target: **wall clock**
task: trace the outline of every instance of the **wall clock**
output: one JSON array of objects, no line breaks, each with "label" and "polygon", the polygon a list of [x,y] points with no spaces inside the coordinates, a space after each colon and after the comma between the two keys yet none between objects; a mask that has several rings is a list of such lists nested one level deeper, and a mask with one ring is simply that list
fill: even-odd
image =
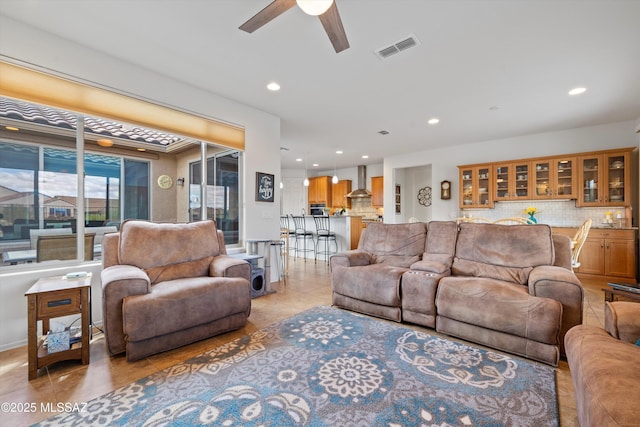
[{"label": "wall clock", "polygon": [[157,182],[158,186],[162,189],[168,189],[172,187],[173,185],[173,181],[171,177],[167,175],[162,175],[158,177]]},{"label": "wall clock", "polygon": [[449,200],[451,197],[451,185],[450,181],[446,180],[445,180],[441,182],[441,199],[444,200]]},{"label": "wall clock", "polygon": [[432,200],[432,191],[431,187],[427,186],[419,190],[418,195],[417,197],[420,204],[426,206],[431,206]]}]

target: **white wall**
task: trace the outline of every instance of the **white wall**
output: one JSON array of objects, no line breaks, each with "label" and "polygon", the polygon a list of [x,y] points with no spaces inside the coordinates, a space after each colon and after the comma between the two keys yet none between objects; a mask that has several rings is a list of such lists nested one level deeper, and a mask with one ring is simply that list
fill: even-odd
[{"label": "white wall", "polygon": [[[385,189],[384,187],[385,212],[392,212],[395,175],[399,169],[430,165],[432,169],[431,174],[432,183],[436,184],[431,212],[431,220],[447,220],[455,218],[459,215],[459,194],[458,165],[537,157],[638,146],[638,138],[635,133],[636,121],[629,121],[609,124],[495,140],[387,157],[384,162]],[[440,200],[439,183],[443,180],[452,181],[452,196],[450,200]],[[402,223],[403,217],[385,215],[385,222]]]},{"label": "white wall", "polygon": [[[0,15],[0,55],[5,59],[34,66],[130,95],[244,127],[246,139],[244,161],[243,214],[243,238],[258,238],[279,239],[280,188],[276,187],[275,203],[255,202],[255,175],[256,171],[274,174],[276,183],[280,181],[280,118],[224,98],[154,72],[108,56],[10,19]],[[23,293],[34,283],[36,278],[45,275],[61,275],[78,269],[99,272],[99,267],[83,265],[69,265],[57,271],[40,271],[36,274],[27,267],[20,266],[3,268],[0,277],[0,351],[26,343],[26,299]],[[93,290],[94,303],[93,308],[94,320],[99,322],[102,318],[99,301],[100,288],[97,284]]]},{"label": "white wall", "polygon": [[[440,189],[432,184],[432,178],[431,165],[405,168],[395,170],[395,174],[396,184],[401,184],[401,204],[402,206],[400,215],[394,215],[394,223],[407,222],[413,217],[420,221],[426,222],[431,221],[432,207],[420,204],[417,196],[420,190],[426,187],[432,187],[432,200],[439,196]],[[386,220],[389,215],[385,215],[386,222],[391,222]],[[393,190],[395,194],[395,186]]]}]

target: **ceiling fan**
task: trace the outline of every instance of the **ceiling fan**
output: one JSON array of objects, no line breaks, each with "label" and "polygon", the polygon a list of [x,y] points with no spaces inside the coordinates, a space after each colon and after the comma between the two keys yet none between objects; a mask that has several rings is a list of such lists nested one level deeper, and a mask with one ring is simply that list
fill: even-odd
[{"label": "ceiling fan", "polygon": [[334,0],[274,0],[263,9],[238,28],[249,33],[253,32],[290,9],[297,4],[307,14],[318,16],[337,54],[338,53],[350,47],[346,35],[337,7]]}]

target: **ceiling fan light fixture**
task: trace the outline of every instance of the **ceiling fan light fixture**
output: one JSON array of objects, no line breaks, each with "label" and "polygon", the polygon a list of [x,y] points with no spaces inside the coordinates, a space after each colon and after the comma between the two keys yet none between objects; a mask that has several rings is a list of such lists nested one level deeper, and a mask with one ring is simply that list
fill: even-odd
[{"label": "ceiling fan light fixture", "polygon": [[331,6],[334,0],[296,0],[297,5],[308,15],[317,16],[324,14]]}]

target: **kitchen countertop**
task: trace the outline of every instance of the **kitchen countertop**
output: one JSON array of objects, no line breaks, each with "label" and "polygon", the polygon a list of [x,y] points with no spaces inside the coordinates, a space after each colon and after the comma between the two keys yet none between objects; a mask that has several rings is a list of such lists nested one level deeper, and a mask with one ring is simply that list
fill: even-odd
[{"label": "kitchen countertop", "polygon": [[[603,229],[608,230],[606,229],[621,230],[637,230],[640,228],[638,227],[626,227],[628,226],[622,227],[610,226],[603,224],[595,224],[591,226],[591,229]],[[553,228],[572,228],[576,229],[576,228],[580,227],[581,224],[573,225],[557,225],[547,224],[549,225]]]}]

